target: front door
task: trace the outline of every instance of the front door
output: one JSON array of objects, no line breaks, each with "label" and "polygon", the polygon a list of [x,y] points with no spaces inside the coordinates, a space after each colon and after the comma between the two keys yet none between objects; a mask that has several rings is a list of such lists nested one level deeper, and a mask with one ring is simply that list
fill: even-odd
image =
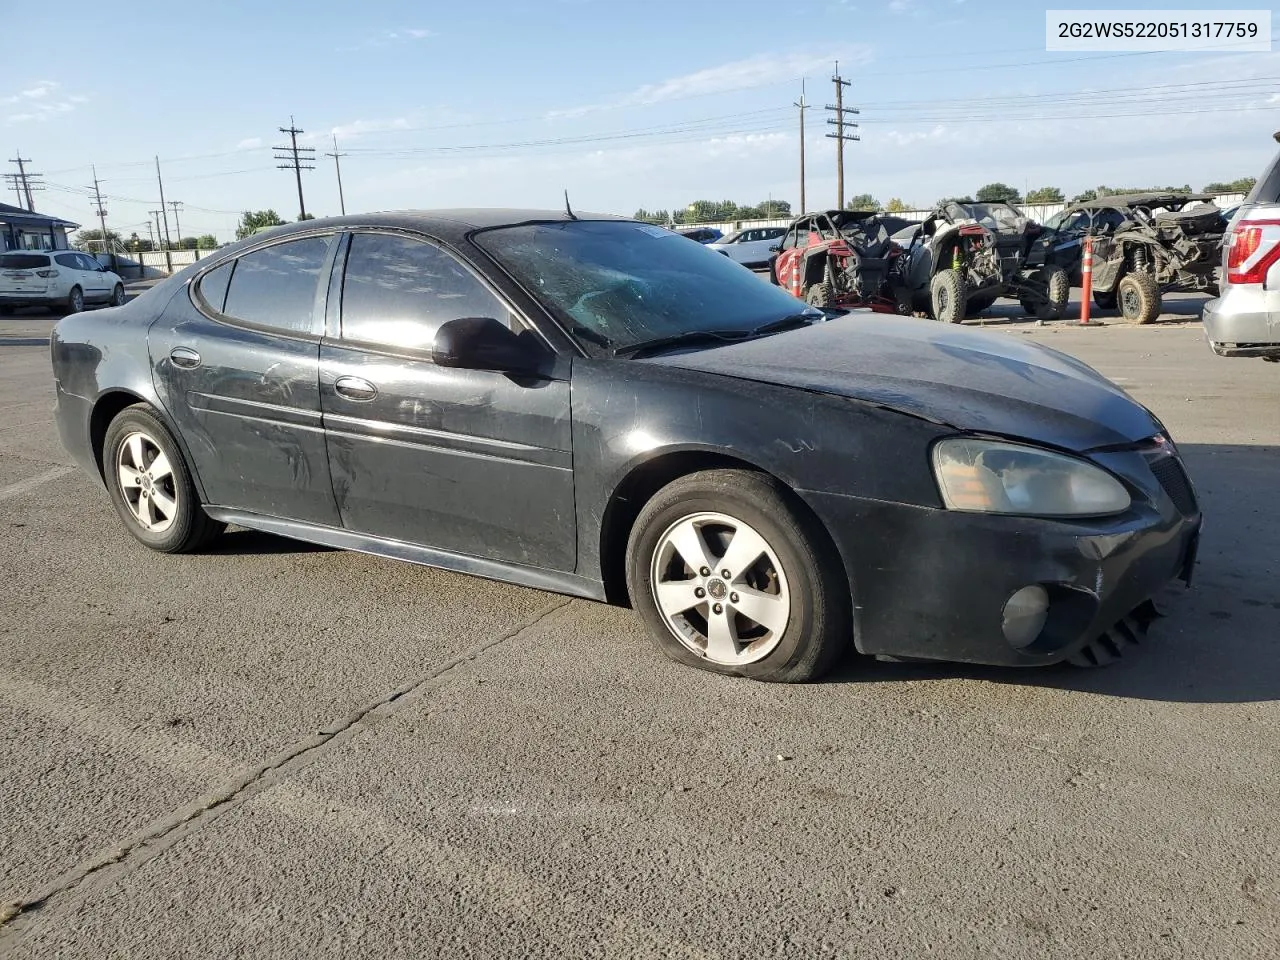
[{"label": "front door", "polygon": [[486,284],[443,248],[423,239],[390,232],[361,232],[351,236],[340,297],[340,318],[331,314],[331,334],[320,347],[321,399],[335,493],[344,526],[356,532],[489,559],[569,571],[577,560],[571,444],[570,392],[568,380],[513,378],[502,373],[437,367],[429,357],[435,330],[445,321],[462,317],[495,317],[536,338]]},{"label": "front door", "polygon": [[329,474],[318,387],[318,361],[323,299],[321,277],[327,278],[335,234],[286,241],[252,251],[197,278],[192,296],[179,292],[150,333],[151,356],[158,390],[187,444],[192,462],[210,504],[273,517],[340,526]]}]

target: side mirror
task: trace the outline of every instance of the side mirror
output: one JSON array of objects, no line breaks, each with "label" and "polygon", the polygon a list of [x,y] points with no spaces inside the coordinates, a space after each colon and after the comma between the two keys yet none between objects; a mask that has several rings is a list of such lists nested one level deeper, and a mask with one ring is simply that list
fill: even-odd
[{"label": "side mirror", "polygon": [[768,248],[770,252],[776,253],[781,251],[781,245],[773,245]]},{"label": "side mirror", "polygon": [[488,317],[467,317],[447,321],[437,330],[433,344],[432,359],[439,366],[464,369],[489,370],[510,373],[527,373],[535,371],[540,357],[539,352],[499,320]]}]

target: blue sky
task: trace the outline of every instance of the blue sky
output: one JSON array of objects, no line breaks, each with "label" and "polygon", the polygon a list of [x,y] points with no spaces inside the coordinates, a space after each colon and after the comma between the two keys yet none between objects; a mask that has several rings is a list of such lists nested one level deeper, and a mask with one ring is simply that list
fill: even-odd
[{"label": "blue sky", "polygon": [[[1280,53],[1046,54],[1044,4],[1007,0],[648,0],[543,0],[539,2],[216,2],[197,4],[137,2],[109,9],[97,3],[64,3],[57,58],[13,56],[0,84],[0,144],[6,161],[20,150],[49,181],[36,208],[92,225],[85,189],[95,163],[109,206],[108,226],[146,236],[147,211],[158,206],[153,156],[161,157],[167,199],[182,201],[182,231],[231,237],[239,210],[272,207],[288,219],[298,216],[293,175],[277,169],[269,151],[292,115],[317,153],[316,169],[303,175],[308,210],[322,216],[339,212],[331,140],[337,135],[348,211],[479,205],[557,206],[567,186],[576,208],[620,212],[681,206],[695,199],[798,200],[796,98],[808,77],[808,206],[835,203],[834,142],[823,137],[833,60],[853,83],[846,102],[862,106],[860,141],[846,150],[846,190],[925,205],[997,179],[1019,187],[1055,184],[1070,193],[1101,184],[1203,183],[1257,174],[1276,148],[1270,136],[1280,125]],[[1196,6],[1126,0],[1128,8]],[[1104,5],[1055,0],[1054,9]]]}]

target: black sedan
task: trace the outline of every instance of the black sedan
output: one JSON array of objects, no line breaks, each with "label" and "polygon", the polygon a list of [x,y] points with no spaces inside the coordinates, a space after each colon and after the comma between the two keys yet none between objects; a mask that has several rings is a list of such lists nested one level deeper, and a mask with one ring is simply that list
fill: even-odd
[{"label": "black sedan", "polygon": [[270,231],[218,251],[125,306],[61,320],[51,342],[63,445],[107,490],[128,532],[156,551],[195,552],[231,524],[638,608],[664,652],[680,662],[764,680],[815,679],[851,646],[864,654],[1018,665],[1109,661],[1144,630],[1155,592],[1192,569],[1201,514],[1174,445],[1154,415],[1092,369],[1060,353],[1005,337],[902,318],[816,312],[696,242],[633,220],[531,211],[469,210],[375,215],[311,221]]}]

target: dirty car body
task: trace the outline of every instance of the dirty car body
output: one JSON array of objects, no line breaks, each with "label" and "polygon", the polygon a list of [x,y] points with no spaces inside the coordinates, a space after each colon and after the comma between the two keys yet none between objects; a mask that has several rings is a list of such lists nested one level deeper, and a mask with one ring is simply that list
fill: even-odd
[{"label": "dirty car body", "polygon": [[[1171,578],[1190,576],[1200,513],[1176,449],[1155,416],[1093,370],[1062,354],[1006,337],[888,317],[825,319],[714,252],[635,221],[531,211],[463,210],[350,217],[291,225],[224,248],[123,307],[62,319],[51,340],[59,432],[67,451],[112,495],[123,518],[139,517],[140,489],[162,475],[154,455],[131,454],[149,416],[172,437],[203,516],[215,521],[599,600],[625,602],[637,529],[657,500],[702,471],[769,485],[831,568],[825,602],[848,613],[844,643],[868,654],[1031,666],[1073,658],[1104,659],[1144,624],[1151,599]],[[1123,496],[1102,515],[1040,515],[1035,504],[1075,495],[1017,474],[1025,458],[1050,460]],[[1029,589],[1044,600],[1043,623],[1015,646],[1008,640],[1012,598]],[[677,624],[709,624],[711,599],[727,596],[725,582],[693,579],[711,592]],[[703,499],[695,518],[736,511],[731,486],[724,502]],[[944,475],[943,451],[976,452],[976,457]],[[983,499],[1001,470],[1000,504]],[[791,596],[792,618],[808,598]]]},{"label": "dirty car body", "polygon": [[878,312],[909,313],[904,252],[890,237],[899,220],[875,212],[831,210],[799,216],[787,228],[771,270],[771,279],[796,297],[818,307],[866,307]]}]

